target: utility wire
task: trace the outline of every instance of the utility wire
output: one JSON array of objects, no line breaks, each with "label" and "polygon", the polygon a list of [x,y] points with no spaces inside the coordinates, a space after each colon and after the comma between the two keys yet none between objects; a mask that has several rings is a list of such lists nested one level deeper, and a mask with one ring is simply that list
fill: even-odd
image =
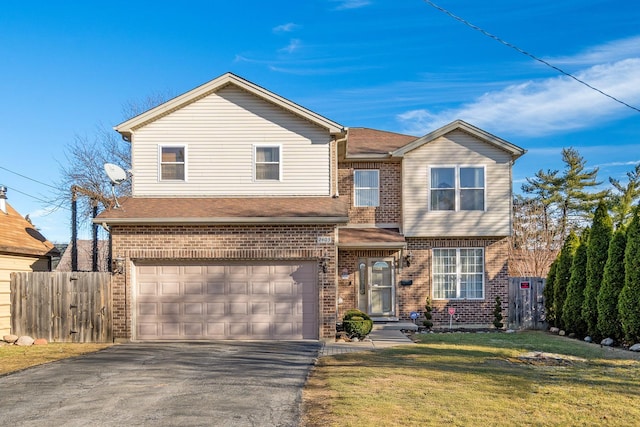
[{"label": "utility wire", "polygon": [[[35,200],[46,204],[50,204],[52,202],[37,197],[19,190],[14,187],[8,187],[10,186],[6,187],[11,191],[19,193],[23,195],[31,198]],[[61,208],[63,209],[70,210],[69,208],[63,205],[60,205],[55,208]]]},{"label": "utility wire", "polygon": [[6,171],[21,177],[37,183],[51,188],[56,190],[60,190],[58,188],[46,183],[37,180],[21,174],[14,171],[8,169],[0,165],[0,169],[2,169]]},{"label": "utility wire", "polygon": [[508,42],[493,34],[485,30],[454,14],[448,10],[436,4],[429,0],[422,0],[428,5],[444,13],[454,19],[479,32],[486,36],[495,40],[502,44],[511,48],[557,71],[562,74],[591,89],[639,113],[640,113],[640,109],[621,100],[593,86],[570,73],[565,71],[558,67],[524,50],[513,44]]}]

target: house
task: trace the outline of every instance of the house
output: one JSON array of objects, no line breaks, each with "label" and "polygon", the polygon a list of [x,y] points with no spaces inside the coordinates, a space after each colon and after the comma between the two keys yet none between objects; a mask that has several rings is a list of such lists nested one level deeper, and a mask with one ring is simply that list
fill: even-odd
[{"label": "house", "polygon": [[507,240],[511,226],[511,165],[525,150],[460,120],[420,137],[362,128],[347,128],[229,72],[115,127],[132,148],[132,197],[120,201],[121,207],[103,212],[94,221],[110,228],[114,263],[119,265],[113,281],[115,337],[126,340],[195,339],[326,339],[335,336],[336,323],[347,309],[358,307],[380,321],[408,320],[413,312],[422,311],[428,295],[433,299],[435,322],[448,323],[450,308],[455,309],[457,319],[464,325],[490,325],[497,294],[507,306]]},{"label": "house", "polygon": [[52,258],[60,254],[53,244],[46,239],[31,223],[21,215],[7,202],[6,187],[0,186],[0,336],[11,333],[10,280],[11,272],[51,271]]},{"label": "house", "polygon": [[[77,245],[78,249],[77,254],[77,271],[88,272],[93,271],[93,254],[94,256],[93,240],[77,240]],[[110,271],[109,254],[109,244],[108,240],[99,240],[96,242],[97,250],[97,271],[102,272],[106,272]],[[66,245],[61,257],[54,271],[59,272],[68,272],[72,271],[72,253],[73,243]]]}]

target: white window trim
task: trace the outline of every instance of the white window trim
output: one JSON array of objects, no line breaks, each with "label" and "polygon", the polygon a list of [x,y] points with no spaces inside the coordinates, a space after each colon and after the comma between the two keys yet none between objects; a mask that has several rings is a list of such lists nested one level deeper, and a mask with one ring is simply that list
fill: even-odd
[{"label": "white window trim", "polygon": [[[187,182],[188,180],[188,149],[187,145],[181,144],[163,144],[158,146],[158,153],[157,157],[158,161],[157,167],[158,173],[158,182],[174,182],[172,183]],[[176,179],[162,179],[162,148],[184,148],[184,180]],[[165,162],[169,164],[173,162]]]},{"label": "white window trim", "polygon": [[[486,272],[486,261],[484,248],[480,247],[466,247],[462,248],[458,247],[454,248],[448,247],[437,247],[432,249],[432,258],[431,279],[432,283],[431,290],[431,296],[433,300],[445,301],[450,300],[460,300],[458,301],[471,300],[476,301],[485,300],[485,292],[486,282],[485,278]],[[460,249],[478,249],[482,251],[482,297],[478,298],[463,298],[459,297],[451,298],[437,298],[435,295],[435,279],[434,281],[436,264],[433,258],[434,258],[433,249],[456,249],[456,295],[460,295],[461,272]]]},{"label": "white window trim", "polygon": [[[270,144],[266,143],[264,144],[254,144],[253,147],[252,172],[252,177],[254,182],[281,182],[283,174],[283,153],[282,144]],[[257,179],[256,175],[257,155],[257,149],[262,147],[278,148],[279,152],[279,159],[278,166],[279,164],[278,175],[278,180]]]},{"label": "white window trim", "polygon": [[[450,168],[455,170],[454,174],[455,184],[454,190],[455,192],[455,212],[487,212],[487,174],[486,165],[462,164],[457,165],[429,165],[427,169],[428,190],[427,200],[429,212],[440,212],[446,213],[448,212],[453,212],[449,210],[435,210],[431,208],[431,193],[432,189],[431,182],[431,169]],[[462,189],[460,186],[460,168],[482,168],[483,170],[484,185],[483,190],[484,190],[483,197],[483,210],[466,210],[462,211],[460,208],[460,194]],[[464,189],[480,189],[478,188],[469,188]]]},{"label": "white window trim", "polygon": [[[380,207],[380,169],[354,169],[353,174],[353,203],[354,207]],[[375,188],[378,193],[378,202],[375,206],[361,205],[357,204],[356,189],[357,191],[356,184],[356,180],[355,178],[356,172],[373,172],[374,170],[377,174],[377,185]],[[373,187],[362,187],[358,187],[361,189],[373,189]]]}]

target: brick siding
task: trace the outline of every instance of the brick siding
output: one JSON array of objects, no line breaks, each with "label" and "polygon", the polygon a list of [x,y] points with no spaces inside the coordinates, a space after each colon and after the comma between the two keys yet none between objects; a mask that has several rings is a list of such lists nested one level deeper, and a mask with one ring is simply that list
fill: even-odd
[{"label": "brick siding", "polygon": [[[318,263],[319,314],[320,338],[335,336],[336,308],[336,253],[334,244],[317,245],[317,236],[330,237],[335,242],[336,229],[334,225],[253,225],[242,226],[184,225],[132,226],[112,225],[113,257],[125,257],[127,269],[123,275],[114,275],[113,294],[114,335],[116,339],[130,339],[132,335],[131,327],[132,305],[131,261],[146,260],[314,260]],[[320,267],[320,258],[327,256],[327,270],[325,274]]]},{"label": "brick siding", "polygon": [[[341,162],[339,166],[338,176],[340,197],[346,197],[349,201],[350,208],[349,213],[349,223],[354,224],[401,224],[401,163],[397,162]],[[380,205],[376,207],[353,207],[354,186],[353,171],[358,169],[379,169],[379,179]]]},{"label": "brick siding", "polygon": [[[508,267],[507,263],[508,247],[508,240],[504,238],[472,239],[461,239],[407,238],[407,248],[404,253],[411,252],[412,256],[410,266],[404,266],[400,269],[396,269],[395,283],[396,289],[397,317],[408,322],[412,311],[423,313],[427,296],[432,296],[432,248],[463,248],[467,247],[484,248],[485,278],[483,300],[432,300],[434,326],[448,326],[450,318],[447,310],[451,307],[456,308],[456,326],[477,326],[488,327],[492,324],[495,297],[500,296],[503,308],[503,314],[506,318],[508,306]],[[357,262],[360,257],[391,257],[398,259],[400,253],[393,251],[341,251],[339,251],[338,274],[345,268],[349,273],[348,279],[338,278],[338,296],[343,300],[339,306],[339,317],[348,309],[357,307],[358,280],[357,275]],[[412,280],[413,284],[409,286],[400,286],[400,280]]]}]

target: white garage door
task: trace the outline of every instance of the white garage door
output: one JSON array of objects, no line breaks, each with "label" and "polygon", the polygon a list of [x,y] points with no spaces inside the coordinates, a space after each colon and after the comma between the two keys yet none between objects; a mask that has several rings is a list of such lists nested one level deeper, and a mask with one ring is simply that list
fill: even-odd
[{"label": "white garage door", "polygon": [[315,262],[299,262],[271,261],[269,262],[235,263],[230,262],[218,264],[204,263],[137,263],[134,289],[135,303],[135,339],[144,340],[232,339],[318,339],[318,291],[316,285]]}]

